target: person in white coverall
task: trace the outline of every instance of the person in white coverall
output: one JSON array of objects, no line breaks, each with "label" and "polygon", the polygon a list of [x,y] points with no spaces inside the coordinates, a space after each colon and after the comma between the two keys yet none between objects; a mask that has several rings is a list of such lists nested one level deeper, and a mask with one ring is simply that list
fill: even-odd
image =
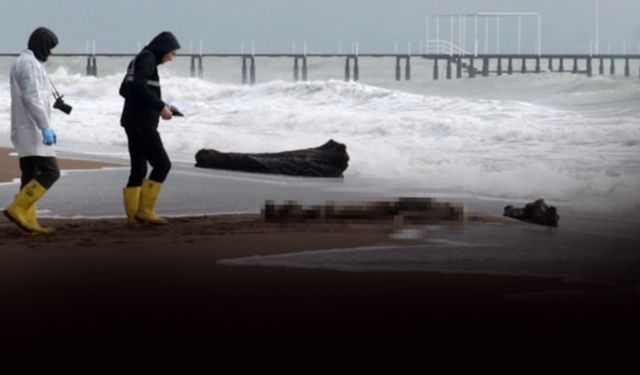
[{"label": "person in white coverall", "polygon": [[43,64],[51,54],[53,49],[58,43],[58,37],[49,29],[41,27],[31,33],[28,43],[28,49],[22,52],[12,66],[10,75],[11,93],[11,140],[18,154],[21,172],[21,187],[12,204],[3,212],[5,216],[27,232],[39,234],[48,234],[54,232],[53,228],[42,228],[38,222],[36,215],[36,204],[57,180],[60,173],[55,153],[56,135],[51,126],[51,111],[50,98],[52,94],[50,82]]}]

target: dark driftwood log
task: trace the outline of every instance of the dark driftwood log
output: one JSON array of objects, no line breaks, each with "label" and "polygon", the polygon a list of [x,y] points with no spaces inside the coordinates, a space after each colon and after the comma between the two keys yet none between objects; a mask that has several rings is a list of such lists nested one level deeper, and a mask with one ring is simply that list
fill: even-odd
[{"label": "dark driftwood log", "polygon": [[260,173],[315,177],[341,177],[348,166],[349,157],[344,144],[330,140],[320,147],[274,153],[249,154],[245,153],[225,153],[210,149],[202,149],[196,153],[196,167]]}]

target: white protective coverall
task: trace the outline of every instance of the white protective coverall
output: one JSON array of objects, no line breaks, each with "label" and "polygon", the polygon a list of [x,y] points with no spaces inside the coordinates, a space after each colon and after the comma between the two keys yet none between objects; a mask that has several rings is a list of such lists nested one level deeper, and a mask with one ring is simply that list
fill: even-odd
[{"label": "white protective coverall", "polygon": [[55,150],[54,145],[44,145],[41,130],[50,126],[51,114],[50,98],[52,94],[49,80],[43,64],[36,58],[31,50],[25,50],[19,56],[16,62],[12,65],[10,74],[11,92],[11,139],[19,157],[35,156],[50,157],[55,157]]}]

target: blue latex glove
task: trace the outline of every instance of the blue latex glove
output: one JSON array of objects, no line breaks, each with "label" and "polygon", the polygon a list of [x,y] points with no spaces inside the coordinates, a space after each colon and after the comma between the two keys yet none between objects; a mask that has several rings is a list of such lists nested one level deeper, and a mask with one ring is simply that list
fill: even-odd
[{"label": "blue latex glove", "polygon": [[43,128],[42,131],[43,139],[43,143],[46,145],[51,145],[56,144],[57,140],[57,137],[53,129],[49,128]]}]

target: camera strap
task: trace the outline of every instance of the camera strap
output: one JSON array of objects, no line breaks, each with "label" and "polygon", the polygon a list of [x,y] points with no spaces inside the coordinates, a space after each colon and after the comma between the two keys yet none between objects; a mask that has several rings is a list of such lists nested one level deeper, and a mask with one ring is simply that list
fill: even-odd
[{"label": "camera strap", "polygon": [[51,85],[52,89],[52,93],[55,99],[61,98],[62,97],[57,90],[54,85],[51,79],[47,76],[48,79]]}]

